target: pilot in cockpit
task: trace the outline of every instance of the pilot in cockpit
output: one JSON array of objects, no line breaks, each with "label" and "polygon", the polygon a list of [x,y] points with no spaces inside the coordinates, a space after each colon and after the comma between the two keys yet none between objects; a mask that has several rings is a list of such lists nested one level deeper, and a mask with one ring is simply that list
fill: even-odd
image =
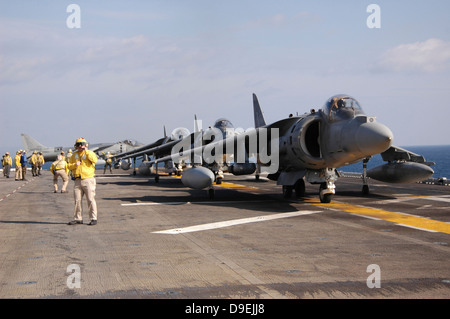
[{"label": "pilot in cockpit", "polygon": [[215,122],[214,127],[220,129],[221,131],[225,131],[226,129],[230,129],[234,128],[233,124],[228,120],[224,118],[220,118],[222,119],[219,119]]},{"label": "pilot in cockpit", "polygon": [[339,99],[337,102],[337,108],[338,110],[345,107],[345,101],[343,99]]},{"label": "pilot in cockpit", "polygon": [[348,118],[357,114],[362,113],[362,110],[358,102],[353,98],[349,96],[345,95],[339,95],[331,98],[326,103],[324,108],[325,112],[330,120],[337,120],[340,118],[345,119],[343,118]]}]

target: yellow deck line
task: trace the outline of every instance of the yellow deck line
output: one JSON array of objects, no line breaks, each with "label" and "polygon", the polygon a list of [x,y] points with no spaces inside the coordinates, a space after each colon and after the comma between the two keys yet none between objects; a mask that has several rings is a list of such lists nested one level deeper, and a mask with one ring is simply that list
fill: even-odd
[{"label": "yellow deck line", "polygon": [[221,181],[223,182],[220,184],[218,184],[214,183],[215,186],[218,186],[226,188],[232,188],[242,190],[253,190],[257,189],[256,187],[246,186],[238,184]]},{"label": "yellow deck line", "polygon": [[[254,190],[259,188],[248,186],[246,186],[238,184],[221,181],[223,182],[220,184],[216,184],[214,181],[213,185],[216,186],[227,188],[233,188],[243,190]],[[172,175],[172,177],[178,178],[181,179],[181,176]]]},{"label": "yellow deck line", "polygon": [[[325,204],[320,203],[319,199],[309,199],[304,202],[320,207],[344,211],[352,214],[376,218],[402,225],[410,227],[422,229],[435,232],[450,234],[450,223],[430,219],[418,216],[409,215],[404,213],[392,212],[380,209],[365,207],[366,206],[348,204],[335,201]],[[250,187],[227,182],[222,182],[219,186],[227,188],[237,188],[241,190],[245,190],[258,189],[255,187]],[[426,196],[413,196],[417,198],[428,197]]]},{"label": "yellow deck line", "polygon": [[306,201],[308,203],[320,207],[332,209],[335,209],[353,214],[376,218],[403,225],[405,226],[423,229],[436,232],[450,234],[450,223],[439,221],[417,216],[402,213],[394,212],[357,205],[353,205],[334,201],[333,203],[323,204],[316,200],[311,199]]}]

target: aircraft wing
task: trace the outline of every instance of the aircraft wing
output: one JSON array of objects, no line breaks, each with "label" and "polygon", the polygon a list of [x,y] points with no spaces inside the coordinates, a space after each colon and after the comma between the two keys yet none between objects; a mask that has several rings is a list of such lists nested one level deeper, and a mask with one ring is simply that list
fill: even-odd
[{"label": "aircraft wing", "polygon": [[430,162],[426,162],[425,158],[421,155],[412,152],[402,148],[395,146],[391,146],[391,147],[382,153],[379,155],[381,155],[383,160],[389,162],[400,161],[420,163],[427,165],[433,165],[436,163]]},{"label": "aircraft wing", "polygon": [[89,147],[89,151],[90,150],[97,153],[100,152],[105,149],[110,147],[114,145],[116,143],[109,143],[107,144],[95,144]]},{"label": "aircraft wing", "polygon": [[123,159],[135,158],[146,155],[151,155],[164,156],[170,153],[171,148],[180,141],[185,138],[192,138],[193,134],[189,134],[189,130],[182,128],[177,128],[173,130],[171,135],[167,136],[165,128],[164,129],[164,137],[161,138],[154,142],[137,148],[131,151],[116,154],[113,158],[115,161]]},{"label": "aircraft wing", "polygon": [[[123,159],[134,158],[145,155],[146,154],[148,155],[154,153],[156,149],[162,145],[166,139],[167,138],[162,138],[152,143],[142,146],[131,151],[125,152],[118,154],[117,154],[112,157],[116,160]],[[168,143],[167,143],[163,145],[170,144]]]},{"label": "aircraft wing", "polygon": [[[238,135],[232,136],[209,143],[208,144],[196,147],[187,147],[187,149],[183,149],[178,152],[173,150],[173,148],[180,140],[169,143],[163,145],[165,155],[161,157],[152,160],[148,163],[152,164],[170,161],[178,162],[181,160],[185,160],[189,159],[193,162],[196,155],[202,155],[202,161],[211,164],[214,162],[215,157],[215,153],[220,150],[221,154],[233,156],[235,160],[239,155],[241,156],[240,161],[243,161],[245,156],[249,157],[255,155],[261,151],[260,146],[264,144],[264,148],[268,147],[267,143],[262,144],[260,145],[261,133],[263,130],[267,133],[265,137],[269,140],[273,138],[277,138],[277,147],[278,145],[278,136],[292,125],[299,118],[289,118],[260,128],[248,130],[245,132]],[[270,129],[276,129],[280,133],[272,137]],[[150,151],[159,151],[163,148],[161,147]]]},{"label": "aircraft wing", "polygon": [[[173,147],[182,140],[182,138],[166,142],[168,137],[165,137],[160,139],[155,142],[148,144],[131,151],[118,154],[113,157],[115,160],[124,159],[134,158],[146,155],[154,155],[156,154],[160,156],[164,156],[170,154]],[[191,140],[193,135],[192,134],[184,138]]]},{"label": "aircraft wing", "polygon": [[429,178],[435,172],[429,167],[435,164],[434,162],[427,162],[423,156],[396,146],[392,146],[385,151],[381,153],[382,159],[388,163],[375,167],[367,171],[367,176],[380,181],[392,183],[411,183],[423,180]]},{"label": "aircraft wing", "polygon": [[[157,155],[155,158],[147,162],[148,165],[170,161],[177,162],[190,159],[193,164],[199,155],[210,154],[217,150],[221,150],[221,154],[233,156],[236,159],[237,152],[240,156],[239,161],[245,161],[244,157],[249,157],[260,153],[259,147],[260,131],[266,132],[265,138],[272,139],[271,133],[272,129],[276,129],[278,133],[276,137],[278,147],[278,137],[284,135],[295,122],[299,120],[299,117],[292,117],[281,120],[267,126],[257,98],[253,93],[255,128],[239,135],[230,136],[226,138],[214,141],[201,146],[197,146],[193,145],[193,141],[198,139],[199,130],[196,128],[195,132],[186,137],[165,143],[160,140],[156,142],[142,147],[131,152],[123,153],[114,156],[115,160],[134,158],[145,155]],[[178,143],[182,143],[186,147],[179,151],[181,144],[174,148]],[[212,158],[206,159],[209,164],[213,162]],[[206,158],[202,158],[203,165]],[[229,148],[231,144],[233,148]]]}]

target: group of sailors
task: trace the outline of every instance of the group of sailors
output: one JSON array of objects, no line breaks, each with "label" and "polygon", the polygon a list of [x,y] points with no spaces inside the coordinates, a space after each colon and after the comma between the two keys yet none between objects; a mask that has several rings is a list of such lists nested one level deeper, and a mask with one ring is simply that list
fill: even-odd
[{"label": "group of sailors", "polygon": [[[10,176],[11,169],[15,164],[15,180],[17,181],[26,180],[27,165],[30,163],[33,177],[41,175],[42,168],[45,163],[45,159],[42,152],[34,151],[32,156],[31,156],[28,161],[25,150],[18,150],[13,160],[8,151],[4,154],[2,159],[3,173],[4,177],[9,178]],[[61,191],[63,193],[67,193],[67,188],[69,180],[72,177],[71,172],[68,168],[67,164],[73,153],[70,148],[66,156],[64,151],[62,151],[55,161],[51,165],[50,170],[53,175],[53,179],[54,193],[58,192],[58,177],[62,179],[63,183]],[[105,174],[108,167],[112,174],[112,160],[111,162],[112,155],[108,151],[106,155],[104,152],[105,162],[104,172]]]},{"label": "group of sailors", "polygon": [[[26,175],[27,171],[28,161],[25,150],[18,150],[13,160],[8,151],[2,156],[3,176],[9,179],[11,170],[14,162],[15,169],[15,180],[18,181],[22,180],[26,180]],[[45,162],[45,159],[42,152],[37,153],[35,150],[29,160],[32,168],[32,175],[37,176],[41,175],[41,171],[43,166]]]},{"label": "group of sailors", "polygon": [[[90,221],[88,225],[97,225],[97,208],[95,198],[96,181],[95,180],[95,165],[98,159],[95,153],[89,150],[87,141],[83,138],[76,139],[75,146],[76,150],[74,153],[70,150],[66,157],[63,150],[58,156],[56,160],[51,164],[50,170],[53,175],[54,192],[58,193],[58,180],[60,177],[63,181],[61,193],[68,193],[67,188],[69,180],[69,175],[74,181],[74,198],[75,202],[74,215],[74,219],[67,224],[72,225],[83,224],[82,215],[82,199],[85,195],[88,203]],[[25,151],[19,150],[16,154],[14,161],[16,172],[16,180],[25,180],[28,161]],[[33,176],[37,176],[41,175],[41,170],[45,162],[43,154],[35,151],[29,159],[32,167],[32,172]],[[2,158],[3,174],[8,179],[13,162],[9,152],[6,152]],[[105,162],[109,164],[111,173],[111,153],[105,154]]]}]

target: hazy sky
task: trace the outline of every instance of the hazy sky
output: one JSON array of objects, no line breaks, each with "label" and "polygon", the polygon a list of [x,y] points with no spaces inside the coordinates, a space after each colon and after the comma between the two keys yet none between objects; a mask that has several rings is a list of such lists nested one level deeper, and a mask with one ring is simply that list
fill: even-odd
[{"label": "hazy sky", "polygon": [[[450,0],[406,1],[351,0],[343,1],[204,0],[94,1],[46,1],[0,0],[0,152],[14,152],[23,146],[20,135],[23,131],[48,146],[71,146],[80,135],[92,143],[135,139],[147,143],[162,137],[164,124],[169,133],[176,127],[194,128],[194,114],[203,121],[203,127],[210,125],[218,118],[226,117],[237,127],[246,129],[253,126],[252,93],[256,93],[268,122],[274,122],[296,112],[301,114],[313,108],[320,108],[330,96],[344,92],[358,99],[367,114],[374,116],[393,130],[395,145],[450,144],[449,122],[450,114]],[[379,5],[381,28],[369,28],[367,7],[373,3]],[[69,28],[66,21],[73,12],[65,11],[72,2],[80,7],[80,28]]]}]

